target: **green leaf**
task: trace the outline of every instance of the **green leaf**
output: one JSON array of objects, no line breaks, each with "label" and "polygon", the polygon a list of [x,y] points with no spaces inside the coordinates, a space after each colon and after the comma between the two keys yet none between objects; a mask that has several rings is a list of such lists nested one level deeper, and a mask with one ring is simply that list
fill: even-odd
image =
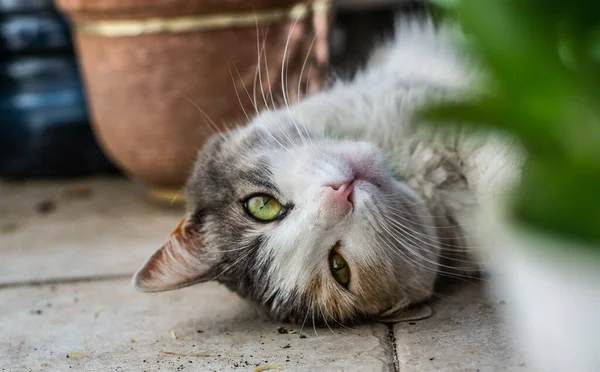
[{"label": "green leaf", "polygon": [[548,233],[590,243],[600,243],[600,161],[600,2],[593,0],[552,1],[542,0],[456,0],[442,3],[452,8],[460,27],[468,37],[469,43],[460,44],[482,62],[493,83],[486,86],[486,95],[464,102],[442,102],[432,103],[419,113],[419,118],[437,125],[459,125],[474,129],[507,131],[520,139],[529,155],[520,187],[516,191],[515,215],[524,223]]},{"label": "green leaf", "polygon": [[450,10],[455,8],[460,0],[429,0],[429,3],[441,7],[441,8],[450,9]]},{"label": "green leaf", "polygon": [[530,159],[524,171],[521,189],[517,197],[516,214],[519,219],[528,225],[549,234],[571,239],[586,244],[597,244],[600,240],[600,199],[596,196],[600,190],[600,173],[597,168],[584,171],[574,169],[567,163],[546,163],[537,159]]}]

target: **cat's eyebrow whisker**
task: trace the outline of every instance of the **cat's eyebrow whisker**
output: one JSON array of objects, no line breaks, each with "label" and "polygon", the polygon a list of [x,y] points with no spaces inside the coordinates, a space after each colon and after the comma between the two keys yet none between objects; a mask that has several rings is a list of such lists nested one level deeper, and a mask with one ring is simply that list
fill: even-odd
[{"label": "cat's eyebrow whisker", "polygon": [[263,54],[266,56],[265,50],[266,48],[266,41],[268,34],[269,30],[268,25],[264,34],[262,44],[260,41],[260,33],[257,15],[254,11],[256,29],[257,55],[257,66],[255,75],[254,80],[253,89],[254,101],[257,102],[256,93],[256,80],[258,79],[260,90],[263,100],[265,106],[265,110],[270,111],[269,105],[268,105],[264,91],[263,83],[262,70],[262,61],[261,61]]},{"label": "cat's eyebrow whisker", "polygon": [[239,80],[249,100],[253,107],[254,107],[256,116],[257,116],[261,113],[260,112],[256,103],[252,98],[239,71],[234,61],[232,64],[235,70]]},{"label": "cat's eyebrow whisker", "polygon": [[256,104],[257,103],[257,99],[256,92],[257,81],[259,78],[261,68],[260,45],[260,35],[258,22],[255,10],[254,12],[256,33],[256,44],[257,56],[257,60],[253,81],[252,93],[254,103]]},{"label": "cat's eyebrow whisker", "polygon": [[[259,77],[261,66],[260,56],[259,59],[255,69],[254,78],[253,76],[252,93],[253,101],[255,105],[259,105],[256,103],[258,102],[256,93],[257,81]],[[256,109],[258,115],[258,108],[257,110]],[[258,48],[258,43],[257,45],[257,50]]]},{"label": "cat's eyebrow whisker", "polygon": [[[300,101],[301,95],[302,80],[303,74],[309,58],[312,51],[312,49],[317,38],[317,37],[316,33],[312,40],[303,62],[301,69],[300,74],[298,81],[297,96],[297,100]],[[309,76],[308,74],[307,77]]]},{"label": "cat's eyebrow whisker", "polygon": [[261,55],[264,62],[265,74],[267,86],[269,90],[270,99],[272,104],[270,107],[266,98],[265,91],[263,83],[262,74],[261,75],[260,85],[261,93],[263,97],[263,100],[268,111],[276,110],[276,106],[274,104],[271,87],[272,84],[269,76],[268,65],[268,59],[266,51],[266,42],[269,31],[268,27],[263,38],[263,42],[261,50]]},{"label": "cat's eyebrow whisker", "polygon": [[[255,102],[253,102],[248,91],[245,86],[242,78],[237,68],[234,63],[234,67],[245,91],[248,98],[252,104],[255,109],[257,115],[260,115],[258,108]],[[291,153],[290,149],[282,144],[268,129],[266,125],[264,124],[262,120],[257,121],[262,125],[263,128],[273,139],[281,148],[286,150],[289,153]],[[241,106],[249,122],[251,122],[250,118],[249,118],[244,109],[235,84],[235,79],[233,79],[233,75],[230,69],[230,73],[234,82],[234,87],[236,91],[236,95]],[[282,132],[291,145],[295,147],[295,145],[293,141],[287,134],[283,129]],[[277,125],[281,128],[279,124]]]},{"label": "cat's eyebrow whisker", "polygon": [[[244,107],[236,85],[235,79],[233,75],[233,73],[230,67],[230,73],[238,101],[249,124],[251,120]],[[279,146],[281,149],[285,149],[289,152],[290,152],[288,148],[284,145],[271,133],[261,119],[259,122],[263,128],[270,136]]]},{"label": "cat's eyebrow whisker", "polygon": [[203,109],[186,95],[184,95],[184,98],[190,102],[201,114],[209,125],[212,130],[214,135],[221,133],[223,131],[218,126]]},{"label": "cat's eyebrow whisker", "polygon": [[[311,54],[314,44],[317,38],[317,37],[316,33],[315,33],[305,57],[303,62],[298,80],[297,95],[296,100],[299,101],[301,100],[301,94],[302,80],[303,74],[309,58]],[[306,88],[308,92],[308,84],[306,84]],[[311,144],[310,137],[307,136],[309,140],[309,144],[310,142]],[[310,78],[310,75],[307,75],[307,79]],[[310,70],[309,68],[309,72],[310,74]],[[287,79],[287,75],[286,73],[286,77]]]},{"label": "cat's eyebrow whisker", "polygon": [[[266,51],[266,36],[267,36],[270,25],[269,23],[267,26],[267,31],[264,37],[263,41],[262,56],[264,60],[265,72],[268,90],[269,95],[271,103],[271,110],[276,110],[277,106],[275,102],[272,90],[273,83],[270,78],[268,62],[268,59]],[[268,104],[266,104],[268,109],[269,108]]]},{"label": "cat's eyebrow whisker", "polygon": [[[263,134],[262,131],[257,131],[258,134],[263,142],[268,146],[269,150],[274,151],[278,150],[278,147],[275,145],[277,144],[273,144],[269,141],[266,138]],[[268,132],[269,131],[265,128],[262,129],[264,129]],[[267,133],[272,137],[271,133]],[[281,145],[280,146],[281,148]]]},{"label": "cat's eyebrow whisker", "polygon": [[284,150],[288,153],[293,155],[295,151],[296,152],[300,152],[299,148],[294,143],[293,141],[281,127],[281,125],[276,125],[278,126],[280,130],[284,135],[283,139],[290,143],[291,145],[291,149],[290,147],[283,144],[273,135],[265,124],[261,121],[260,120],[261,125],[263,128],[276,142],[279,145],[280,149]]},{"label": "cat's eyebrow whisker", "polygon": [[230,66],[229,65],[229,70],[232,81],[236,96],[240,105],[240,107],[242,110],[246,118],[248,123],[252,122],[248,114],[245,109],[238,91],[236,82],[232,71]]},{"label": "cat's eyebrow whisker", "polygon": [[288,68],[289,56],[289,49],[292,35],[294,32],[296,26],[301,17],[300,13],[295,19],[291,27],[287,37],[286,42],[284,49],[284,53],[282,59],[281,78],[282,92],[285,105],[289,116],[292,121],[297,132],[304,146],[306,146],[306,142],[303,135],[298,126],[292,114],[288,98],[287,89]]},{"label": "cat's eyebrow whisker", "polygon": [[[307,73],[306,83],[305,85],[307,88],[305,92],[305,98],[308,97],[310,91],[308,88],[310,85],[310,81],[312,69],[313,65],[311,65],[313,64],[309,65]],[[312,48],[312,45],[311,46]]]},{"label": "cat's eyebrow whisker", "polygon": [[266,134],[268,134],[273,141],[275,143],[273,143],[265,138],[262,131],[257,131],[257,133],[264,142],[266,144],[267,144],[270,150],[275,151],[279,149],[283,149],[287,151],[285,152],[291,153],[291,151],[283,144],[271,133],[263,122],[263,121],[259,120],[258,122]]},{"label": "cat's eyebrow whisker", "polygon": [[[293,148],[299,151],[299,149],[292,139],[284,129],[279,122],[276,122],[276,124],[279,129],[283,134],[285,138]],[[270,133],[267,127],[263,122],[262,120],[258,120],[264,129],[281,147],[282,149],[286,149],[289,153],[291,153],[290,149],[279,142],[274,135]],[[255,102],[253,102],[253,105],[256,111],[256,115],[260,115],[258,108]],[[244,88],[250,100],[252,101],[249,94],[244,85]],[[239,70],[238,72],[238,76],[240,76],[240,80],[241,80],[241,76],[239,74]],[[237,67],[236,70],[237,72]]]}]

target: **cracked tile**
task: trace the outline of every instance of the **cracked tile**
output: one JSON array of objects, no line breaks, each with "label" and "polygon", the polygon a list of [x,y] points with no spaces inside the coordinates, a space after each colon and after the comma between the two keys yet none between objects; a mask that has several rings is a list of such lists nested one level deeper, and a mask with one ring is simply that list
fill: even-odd
[{"label": "cracked tile", "polygon": [[521,358],[515,355],[510,333],[502,323],[501,314],[503,304],[487,300],[482,283],[464,283],[455,293],[442,295],[434,305],[435,314],[431,318],[415,322],[395,324],[394,328],[399,366],[401,372],[424,371],[470,371],[474,372],[493,371],[525,371],[526,367]]}]

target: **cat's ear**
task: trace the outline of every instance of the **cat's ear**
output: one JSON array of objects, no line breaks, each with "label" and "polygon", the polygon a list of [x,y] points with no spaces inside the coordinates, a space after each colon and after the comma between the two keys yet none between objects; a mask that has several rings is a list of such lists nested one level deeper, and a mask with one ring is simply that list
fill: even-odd
[{"label": "cat's ear", "polygon": [[425,319],[431,317],[433,314],[433,309],[429,305],[425,304],[420,304],[411,307],[388,313],[385,313],[380,317],[377,320],[384,323],[395,323],[402,322],[415,321]]},{"label": "cat's ear", "polygon": [[155,292],[171,290],[188,286],[206,280],[214,264],[208,259],[203,246],[202,226],[194,222],[187,216],[181,220],[162,247],[155,252],[142,266],[133,277],[133,284],[137,290],[145,292]]}]

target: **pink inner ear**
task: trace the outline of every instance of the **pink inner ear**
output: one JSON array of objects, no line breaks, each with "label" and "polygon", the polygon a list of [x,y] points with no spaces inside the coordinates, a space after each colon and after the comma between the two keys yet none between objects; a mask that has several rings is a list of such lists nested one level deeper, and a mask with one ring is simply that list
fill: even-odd
[{"label": "pink inner ear", "polygon": [[171,290],[184,287],[207,280],[206,275],[211,268],[203,254],[203,236],[201,232],[201,226],[191,223],[188,217],[182,219],[173,231],[165,244],[152,255],[137,272],[134,276],[133,283],[137,290],[148,292],[154,292]]}]

